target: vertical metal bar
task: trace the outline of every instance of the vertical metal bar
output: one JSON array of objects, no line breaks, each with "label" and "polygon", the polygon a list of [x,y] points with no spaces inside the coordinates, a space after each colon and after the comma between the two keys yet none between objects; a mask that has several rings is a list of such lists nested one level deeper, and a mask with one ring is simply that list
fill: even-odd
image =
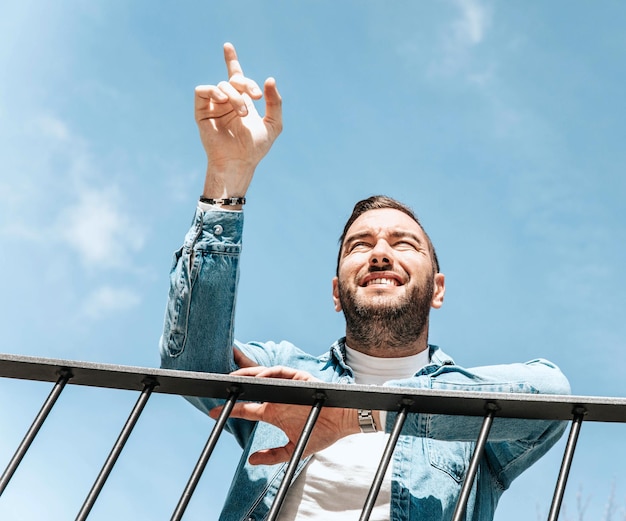
[{"label": "vertical metal bar", "polygon": [[493,403],[487,403],[485,407],[487,411],[483,421],[482,425],[470,463],[453,516],[452,521],[462,521],[464,515],[471,490],[484,450],[493,421],[495,411],[499,408]]},{"label": "vertical metal bar", "polygon": [[319,416],[326,397],[322,391],[315,394],[315,400],[289,463],[284,477],[268,514],[267,521],[275,521],[277,518],[290,485],[298,465],[314,426]]},{"label": "vertical metal bar", "polygon": [[84,521],[89,514],[94,504],[121,452],[146,404],[154,388],[158,384],[155,380],[147,378],[143,389],[136,403],[127,420],[89,493],[76,518],[76,521]]},{"label": "vertical metal bar", "polygon": [[387,469],[390,462],[402,428],[406,420],[409,408],[413,401],[409,399],[404,399],[395,421],[376,473],[360,516],[359,521],[368,521],[370,517],[378,495]]},{"label": "vertical metal bar", "polygon": [[59,370],[59,377],[50,393],[23,439],[0,479],[0,497],[5,489],[39,431],[64,388],[66,384],[72,375],[70,371],[66,369]]},{"label": "vertical metal bar", "polygon": [[548,518],[548,521],[557,521],[559,514],[574,454],[578,438],[586,410],[582,407],[576,407],[573,411],[574,414],[570,431],[560,470],[556,485],[554,494]]},{"label": "vertical metal bar", "polygon": [[230,393],[218,418],[213,428],[205,446],[194,469],[172,516],[170,521],[178,521],[182,518],[192,496],[218,440],[223,430],[235,404],[241,391],[239,386],[233,385],[230,389]]}]

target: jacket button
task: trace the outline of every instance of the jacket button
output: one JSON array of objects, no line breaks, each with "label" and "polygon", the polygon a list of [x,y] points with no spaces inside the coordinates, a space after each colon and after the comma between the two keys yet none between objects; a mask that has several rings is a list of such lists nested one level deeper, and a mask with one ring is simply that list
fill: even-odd
[{"label": "jacket button", "polygon": [[218,224],[213,227],[213,231],[214,235],[221,235],[223,232],[223,227],[220,225]]}]

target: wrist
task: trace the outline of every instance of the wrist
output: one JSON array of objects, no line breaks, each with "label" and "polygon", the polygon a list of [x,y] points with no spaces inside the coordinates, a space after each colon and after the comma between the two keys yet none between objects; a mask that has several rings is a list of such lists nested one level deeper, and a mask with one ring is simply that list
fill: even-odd
[{"label": "wrist", "polygon": [[224,183],[216,182],[214,178],[210,179],[207,174],[207,181],[200,197],[200,201],[220,207],[224,209],[233,210],[241,210],[246,201],[245,196],[247,186],[243,187],[239,186],[231,186]]},{"label": "wrist", "polygon": [[245,197],[246,193],[255,171],[255,167],[247,162],[237,161],[223,163],[208,163],[202,195],[207,198],[218,199],[225,199],[235,197]]}]

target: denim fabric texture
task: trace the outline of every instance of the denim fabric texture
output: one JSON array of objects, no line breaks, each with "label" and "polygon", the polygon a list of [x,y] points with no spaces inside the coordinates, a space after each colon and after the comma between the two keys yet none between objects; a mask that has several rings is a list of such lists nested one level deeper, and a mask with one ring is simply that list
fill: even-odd
[{"label": "denim fabric texture", "polygon": [[[307,371],[320,380],[337,383],[354,383],[353,371],[346,365],[344,339],[337,340],[323,356],[309,355],[288,342],[243,344],[233,339],[233,327],[243,220],[243,212],[207,211],[197,209],[190,229],[181,248],[175,255],[170,277],[170,287],[163,334],[160,343],[162,368],[224,373],[237,369],[232,354],[233,344],[262,366],[284,365]],[[451,519],[481,424],[482,418],[418,414],[409,414],[393,456],[390,521],[445,521]],[[500,496],[517,476],[536,461],[556,443],[565,429],[565,422],[495,418],[484,456],[471,491],[465,521],[491,521]],[[459,366],[437,346],[430,345],[430,363],[409,379],[388,381],[385,386],[499,392],[565,394],[570,392],[568,381],[554,364],[540,359],[518,364],[490,366],[467,369]],[[282,445],[287,441],[284,433],[272,425],[231,418],[227,427],[244,450],[221,515],[220,521],[260,521],[265,519],[286,469],[286,464],[252,466],[247,461],[250,454],[258,450]],[[205,413],[218,404],[219,400],[208,398],[187,398],[190,402]],[[386,431],[391,430],[396,414],[388,413]]]}]

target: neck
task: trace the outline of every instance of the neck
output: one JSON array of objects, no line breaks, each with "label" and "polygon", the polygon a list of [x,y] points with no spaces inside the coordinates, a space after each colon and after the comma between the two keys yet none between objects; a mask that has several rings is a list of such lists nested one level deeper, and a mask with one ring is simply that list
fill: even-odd
[{"label": "neck", "polygon": [[387,329],[378,331],[373,327],[366,331],[353,331],[347,328],[346,335],[346,342],[352,349],[368,355],[383,358],[394,358],[410,356],[428,349],[428,327],[426,326],[423,330],[416,338],[410,339],[405,336],[395,334]]}]

